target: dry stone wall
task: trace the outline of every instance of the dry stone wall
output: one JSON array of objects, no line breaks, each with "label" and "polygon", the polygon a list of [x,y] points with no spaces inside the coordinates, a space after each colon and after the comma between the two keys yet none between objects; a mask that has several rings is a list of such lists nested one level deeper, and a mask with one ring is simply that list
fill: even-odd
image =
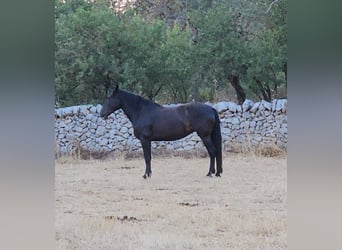
[{"label": "dry stone wall", "polygon": [[[121,109],[109,116],[107,121],[98,116],[102,106],[99,104],[95,106],[91,105],[84,105],[55,109],[55,134],[57,150],[60,155],[71,153],[77,148],[81,148],[90,152],[112,152],[117,153],[131,151],[141,151],[141,145],[139,140],[134,137],[132,125]],[[238,105],[232,102],[220,102],[215,104],[211,104],[219,113],[221,124],[221,130],[223,141],[223,149],[228,152],[231,148],[231,145],[248,144],[250,146],[264,145],[269,146],[276,145],[282,148],[286,148],[287,144],[287,99],[278,99],[271,102],[262,101],[257,103],[247,99],[242,105]],[[204,146],[195,132],[186,137],[177,141],[163,142],[152,142],[152,148],[159,151],[179,151],[184,152],[198,150],[204,149]]]}]

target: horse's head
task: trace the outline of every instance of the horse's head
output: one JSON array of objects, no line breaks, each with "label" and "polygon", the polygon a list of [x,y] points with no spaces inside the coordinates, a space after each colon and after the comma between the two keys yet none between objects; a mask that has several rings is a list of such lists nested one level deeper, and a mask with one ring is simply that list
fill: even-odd
[{"label": "horse's head", "polygon": [[115,89],[113,92],[107,99],[104,103],[100,112],[100,116],[105,119],[107,119],[110,114],[121,108],[121,102],[119,98],[118,99],[118,95],[119,89],[117,85]]}]

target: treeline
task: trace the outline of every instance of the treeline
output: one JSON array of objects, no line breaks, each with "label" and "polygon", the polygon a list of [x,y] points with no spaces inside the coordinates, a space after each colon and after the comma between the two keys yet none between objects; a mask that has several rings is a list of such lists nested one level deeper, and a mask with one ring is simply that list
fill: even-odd
[{"label": "treeline", "polygon": [[108,1],[100,1],[68,0],[64,1],[56,0],[55,17],[56,22],[55,41],[56,45],[55,56],[56,102],[58,107],[80,104],[101,103],[116,85],[162,103],[173,102],[230,100],[242,103],[245,98],[269,100],[286,97],[287,65],[287,0],[274,1],[273,5],[271,0],[250,1],[246,0],[207,1],[199,0],[137,0],[132,7],[123,12],[116,13],[110,6]]}]

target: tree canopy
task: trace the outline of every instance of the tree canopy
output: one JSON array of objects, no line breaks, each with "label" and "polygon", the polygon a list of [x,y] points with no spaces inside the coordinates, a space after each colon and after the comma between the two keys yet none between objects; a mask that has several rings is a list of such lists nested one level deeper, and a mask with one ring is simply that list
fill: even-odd
[{"label": "tree canopy", "polygon": [[270,100],[274,98],[286,97],[287,63],[287,0],[280,0],[275,2],[264,0],[260,1],[234,0],[223,1],[177,0],[135,1],[131,8],[127,8],[124,12],[115,12],[110,6],[109,1],[56,0],[55,9],[56,30],[55,41],[56,46],[55,55],[56,102],[61,106],[83,104],[100,103],[116,85],[162,103],[176,102],[232,100],[242,103],[245,98]]}]

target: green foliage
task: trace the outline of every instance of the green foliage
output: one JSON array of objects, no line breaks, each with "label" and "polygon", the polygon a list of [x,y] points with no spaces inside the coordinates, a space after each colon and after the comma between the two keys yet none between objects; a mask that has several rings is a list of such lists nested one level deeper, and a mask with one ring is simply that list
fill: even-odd
[{"label": "green foliage", "polygon": [[[227,3],[223,3],[204,11],[200,10],[192,13],[191,19],[196,27],[198,27],[197,46],[196,53],[198,68],[198,73],[201,83],[198,87],[198,92],[205,93],[209,93],[213,94],[218,88],[227,88],[229,81],[229,76],[232,75],[241,76],[245,74],[247,64],[249,59],[247,55],[247,37],[241,33],[240,26],[236,24],[237,22],[237,17],[235,11]],[[215,97],[211,95],[205,95],[210,101]],[[211,87],[211,91],[200,91],[201,88],[207,89]]]},{"label": "green foliage", "polygon": [[[264,25],[262,30],[254,35],[253,43],[250,43],[250,52],[252,61],[248,71],[247,77],[249,82],[248,87],[259,98],[269,100],[273,98],[282,98],[286,96],[287,76],[287,26],[287,0],[283,0],[275,4],[263,18]],[[269,3],[264,6],[265,11]]]},{"label": "green foliage", "polygon": [[[249,99],[265,98],[263,91],[271,89],[271,99],[286,94],[286,73],[284,65],[287,64],[286,30],[287,0],[280,0],[267,14],[263,14],[270,2],[265,0],[258,4],[245,0],[194,1],[190,0],[162,1],[136,1],[135,8],[122,13],[115,13],[108,8],[108,1],[100,1],[68,0],[64,3],[56,0],[55,72],[56,84],[56,98],[61,106],[65,106],[86,103],[100,103],[116,84],[159,102],[185,102],[193,100],[204,101],[214,101],[218,92],[230,92],[230,76],[237,76]],[[175,22],[170,23],[172,17]]]},{"label": "green foliage", "polygon": [[114,85],[119,84],[125,88],[137,92],[153,100],[159,94],[164,93],[164,98],[185,102],[188,98],[191,73],[191,57],[192,43],[189,39],[189,32],[182,32],[177,26],[173,29],[166,29],[164,23],[160,21],[149,22],[131,12],[127,12],[125,15],[117,16],[107,8],[99,8],[94,5],[89,10],[81,7],[67,14],[61,14],[56,21],[56,92],[58,100],[61,105],[71,105],[75,103],[95,103],[101,101]]},{"label": "green foliage", "polygon": [[182,31],[178,25],[175,25],[173,29],[167,29],[165,33],[166,37],[164,42],[161,47],[160,54],[164,63],[164,73],[163,78],[166,89],[169,94],[170,99],[177,102],[185,102],[189,99],[191,88],[191,79],[193,67],[193,59],[192,57],[194,49],[192,42],[189,39],[189,30]]},{"label": "green foliage", "polygon": [[61,105],[70,105],[76,103],[92,103],[102,101],[110,86],[120,80],[120,61],[117,53],[120,48],[121,40],[119,30],[119,23],[117,19],[108,8],[92,8],[78,8],[70,14],[62,15],[56,20],[56,52],[55,56],[56,60],[55,66],[56,78],[56,92]]},{"label": "green foliage", "polygon": [[160,78],[161,71],[159,71],[160,63],[156,57],[156,51],[158,51],[162,42],[163,26],[161,22],[157,22],[152,25],[139,16],[131,16],[123,17],[121,32],[125,42],[125,47],[121,50],[121,55],[123,59],[123,80],[122,84],[126,86],[127,89],[132,90],[137,90],[141,93],[152,99],[157,95],[158,90],[162,85]]}]

